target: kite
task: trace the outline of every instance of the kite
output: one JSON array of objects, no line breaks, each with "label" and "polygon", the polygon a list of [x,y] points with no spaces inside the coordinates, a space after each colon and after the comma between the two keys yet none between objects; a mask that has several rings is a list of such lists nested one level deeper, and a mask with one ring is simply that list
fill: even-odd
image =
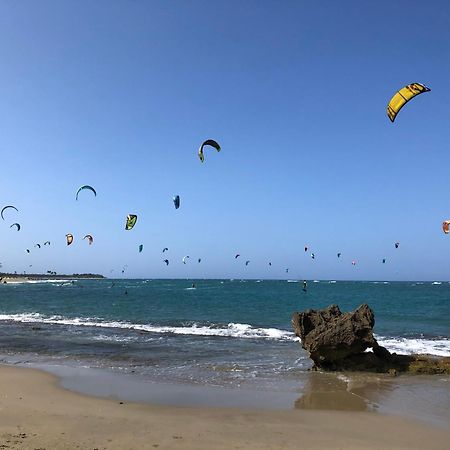
[{"label": "kite", "polygon": [[236,254],[235,257],[236,260],[240,255],[241,254]]},{"label": "kite", "polygon": [[355,266],[356,265],[356,261],[352,261],[352,265]]},{"label": "kite", "polygon": [[126,230],[130,230],[135,226],[137,219],[137,215],[132,214],[128,214],[126,221],[125,231]]},{"label": "kite", "polygon": [[306,245],[304,248],[305,253],[306,252],[308,251],[308,247]]},{"label": "kite", "polygon": [[20,232],[21,227],[19,223],[14,223],[9,227],[11,228],[15,226],[16,226],[18,232],[19,230]]},{"label": "kite", "polygon": [[270,262],[267,264],[270,266],[272,266],[272,263]]},{"label": "kite", "polygon": [[398,113],[407,102],[418,95],[425,92],[429,92],[431,89],[419,83],[412,83],[402,88],[396,92],[389,102],[387,109],[387,114],[392,123],[395,119]]},{"label": "kite", "polygon": [[341,254],[342,253],[337,253],[337,257],[340,258]]},{"label": "kite", "polygon": [[386,262],[386,258],[383,258],[382,261],[383,264],[387,263]]},{"label": "kite", "polygon": [[185,263],[186,265],[186,259],[189,259],[191,257],[187,255],[188,256],[183,257],[182,261],[184,265]]},{"label": "kite", "polygon": [[44,241],[44,246],[49,245],[50,245],[50,241],[46,241],[45,243]]},{"label": "kite", "polygon": [[169,261],[170,260],[166,259],[164,261],[166,264],[167,267],[169,265]]},{"label": "kite", "polygon": [[313,253],[311,253],[311,258],[314,259],[315,259],[315,254]]},{"label": "kite", "polygon": [[40,250],[41,246],[38,242],[36,245],[35,243],[35,247],[38,247]]},{"label": "kite", "polygon": [[25,250],[27,251],[25,252],[30,253],[30,250],[28,249]]},{"label": "kite", "polygon": [[68,246],[72,244],[73,240],[73,235],[69,233],[70,234],[66,234],[66,241]]},{"label": "kite", "polygon": [[246,266],[248,266],[248,265],[250,261],[251,260],[247,260],[245,263]]},{"label": "kite", "polygon": [[289,272],[289,268],[287,268],[285,270],[287,274]]},{"label": "kite", "polygon": [[399,242],[397,242],[394,244],[396,249],[399,247]]},{"label": "kite", "polygon": [[216,149],[218,153],[219,151],[220,153],[221,148],[219,144],[215,141],[211,139],[207,139],[209,140],[204,141],[200,147],[198,153],[199,159],[200,157],[201,162],[204,162],[204,155],[203,150],[204,146],[210,146]]},{"label": "kite", "polygon": [[76,195],[76,200],[78,200],[78,196],[81,191],[84,190],[89,190],[93,192],[95,197],[97,195],[95,189],[92,187],[88,185],[83,185],[77,190]]},{"label": "kite", "polygon": [[442,225],[443,231],[446,234],[448,234],[450,230],[450,220],[445,220],[447,221],[444,221]]},{"label": "kite", "polygon": [[180,207],[180,197],[181,196],[177,195],[173,197],[173,202],[176,210],[177,209]]},{"label": "kite", "polygon": [[170,250],[167,248],[168,247],[164,248],[162,252],[165,253],[163,252]]},{"label": "kite", "polygon": [[83,240],[86,239],[88,239],[89,246],[90,245],[94,244],[93,243],[93,239],[92,235],[91,235],[87,234],[89,235],[84,236]]},{"label": "kite", "polygon": [[201,262],[201,258],[198,258],[198,263],[200,263]]},{"label": "kite", "polygon": [[139,253],[141,253],[143,249],[143,244],[140,244],[139,247]]},{"label": "kite", "polygon": [[0,213],[1,216],[4,221],[5,219],[4,217],[3,214],[5,210],[10,208],[15,209],[18,213],[18,209],[14,206],[10,205],[3,207]]}]

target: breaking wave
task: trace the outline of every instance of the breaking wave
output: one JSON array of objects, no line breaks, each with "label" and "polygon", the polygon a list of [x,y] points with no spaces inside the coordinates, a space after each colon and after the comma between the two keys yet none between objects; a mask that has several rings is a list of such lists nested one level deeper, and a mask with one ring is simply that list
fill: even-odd
[{"label": "breaking wave", "polygon": [[210,336],[218,336],[234,338],[265,339],[270,339],[288,341],[299,341],[293,332],[275,328],[264,328],[254,327],[248,324],[234,323],[230,323],[226,325],[202,325],[194,324],[187,326],[161,326],[150,324],[137,324],[119,321],[107,321],[97,318],[66,318],[62,316],[52,316],[48,317],[37,313],[0,315],[0,321],[7,321],[23,323],[37,323],[63,325],[92,327],[116,329],[126,329],[153,333],[187,335]]},{"label": "breaking wave", "polygon": [[[183,326],[164,326],[153,324],[139,324],[122,321],[110,321],[100,318],[69,318],[57,315],[47,316],[37,313],[26,313],[22,314],[0,314],[0,321],[5,321],[21,323],[37,323],[84,327],[118,329],[161,334],[206,336],[252,339],[265,339],[283,341],[299,342],[300,340],[293,332],[276,328],[255,327],[249,324],[235,323],[229,323],[225,325],[215,324],[204,325],[195,323]],[[379,343],[390,351],[400,354],[411,354],[415,353],[430,354],[440,356],[450,356],[450,339],[446,338],[435,339],[391,337],[376,336]]]}]

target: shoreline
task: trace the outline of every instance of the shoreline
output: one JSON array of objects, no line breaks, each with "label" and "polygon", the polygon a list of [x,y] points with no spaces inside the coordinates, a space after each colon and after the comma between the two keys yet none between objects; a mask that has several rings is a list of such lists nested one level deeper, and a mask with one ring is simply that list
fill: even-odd
[{"label": "shoreline", "polygon": [[28,274],[0,273],[0,284],[13,284],[17,283],[38,282],[38,281],[45,282],[51,281],[56,282],[60,281],[85,280],[103,280],[107,279],[103,275],[90,273],[82,274],[74,274],[70,275],[66,274],[46,274],[32,273]]},{"label": "shoreline", "polygon": [[139,448],[179,448],[183,449],[238,448],[255,449],[266,448],[367,448],[425,448],[442,449],[447,448],[450,437],[450,430],[438,428],[410,419],[378,413],[339,411],[298,410],[276,411],[229,408],[164,406],[157,406],[89,396],[66,390],[60,386],[60,379],[41,370],[0,365],[0,442],[8,448],[95,448],[100,447],[108,449]]},{"label": "shoreline", "polygon": [[105,280],[105,278],[89,277],[75,277],[65,276],[49,278],[47,277],[30,277],[23,276],[19,277],[0,277],[0,284],[24,284],[31,283],[29,284],[38,283],[52,283],[65,282],[85,280]]},{"label": "shoreline", "polygon": [[[66,274],[57,275],[47,274],[0,273],[0,278],[13,280],[15,279],[48,280],[54,279],[83,280],[83,279],[94,280],[149,281],[168,281],[172,280],[179,281],[188,281],[221,281],[233,283],[248,282],[271,282],[269,281],[296,283],[300,283],[304,280],[300,278],[282,277],[276,278],[254,277],[242,278],[218,277],[200,277],[196,276],[190,277],[162,277],[142,276],[134,277],[122,276],[112,277],[99,274],[74,274],[70,275]],[[381,284],[391,284],[411,283],[421,285],[443,285],[450,284],[450,279],[444,279],[440,280],[436,279],[407,279],[403,280],[391,279],[360,279],[333,278],[328,279],[313,279],[307,280],[311,283],[333,284],[338,283],[358,283]]]},{"label": "shoreline", "polygon": [[[29,360],[23,363],[19,361],[13,363],[16,367],[31,368],[43,371],[56,377],[61,387],[75,393],[102,398],[113,398],[123,401],[158,406],[215,408],[229,408],[245,410],[255,409],[265,411],[290,411],[294,410],[363,412],[395,416],[417,420],[425,424],[445,428],[450,424],[450,413],[447,409],[448,394],[445,392],[450,376],[422,375],[403,375],[399,377],[392,377],[388,375],[363,372],[336,372],[306,371],[300,374],[296,383],[279,382],[276,386],[267,387],[247,385],[238,387],[170,381],[153,378],[133,372],[123,372],[107,368],[93,368],[66,361],[62,364]],[[423,400],[427,398],[433,398],[431,404]],[[4,359],[0,364],[7,364]]]}]

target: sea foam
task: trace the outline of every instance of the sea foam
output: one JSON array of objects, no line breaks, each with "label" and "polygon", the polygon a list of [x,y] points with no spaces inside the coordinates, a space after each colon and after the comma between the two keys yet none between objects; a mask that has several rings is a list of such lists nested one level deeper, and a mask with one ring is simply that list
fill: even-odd
[{"label": "sea foam", "polygon": [[77,326],[119,329],[125,329],[155,333],[185,335],[212,336],[218,336],[236,338],[261,339],[271,339],[289,341],[297,341],[299,340],[294,333],[289,331],[275,328],[266,328],[254,327],[248,324],[234,323],[230,323],[226,325],[199,325],[195,323],[188,326],[160,326],[152,324],[137,324],[119,321],[109,321],[98,318],[68,318],[61,316],[47,316],[37,313],[0,315],[0,321],[8,321],[24,323],[36,323]]},{"label": "sea foam", "polygon": [[[195,323],[184,326],[162,326],[155,324],[143,324],[120,321],[109,321],[102,318],[82,317],[68,318],[60,315],[46,316],[39,313],[24,313],[20,314],[0,314],[0,321],[6,321],[22,323],[37,323],[72,326],[132,330],[151,333],[199,336],[211,336],[246,339],[267,339],[271,340],[299,342],[300,340],[293,332],[272,327],[268,328],[260,327],[255,327],[249,324],[237,323],[228,323],[227,325],[213,324],[204,325]],[[379,343],[390,351],[400,354],[408,354],[419,353],[440,356],[450,356],[450,339],[443,338],[435,339],[391,337],[376,336]]]}]

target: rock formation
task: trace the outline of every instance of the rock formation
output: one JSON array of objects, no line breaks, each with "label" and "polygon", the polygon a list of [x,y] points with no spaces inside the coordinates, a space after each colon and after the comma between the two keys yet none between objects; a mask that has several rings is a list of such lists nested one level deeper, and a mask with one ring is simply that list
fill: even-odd
[{"label": "rock formation", "polygon": [[375,322],[373,312],[367,304],[362,304],[354,312],[342,313],[337,305],[332,305],[322,310],[308,310],[304,312],[293,314],[292,323],[296,334],[301,340],[301,345],[309,354],[314,363],[314,368],[319,368],[325,370],[343,370],[384,372],[394,374],[407,371],[414,373],[450,373],[450,358],[438,358],[428,355],[402,355],[392,354],[385,348],[379,345],[373,335],[373,329]]}]

